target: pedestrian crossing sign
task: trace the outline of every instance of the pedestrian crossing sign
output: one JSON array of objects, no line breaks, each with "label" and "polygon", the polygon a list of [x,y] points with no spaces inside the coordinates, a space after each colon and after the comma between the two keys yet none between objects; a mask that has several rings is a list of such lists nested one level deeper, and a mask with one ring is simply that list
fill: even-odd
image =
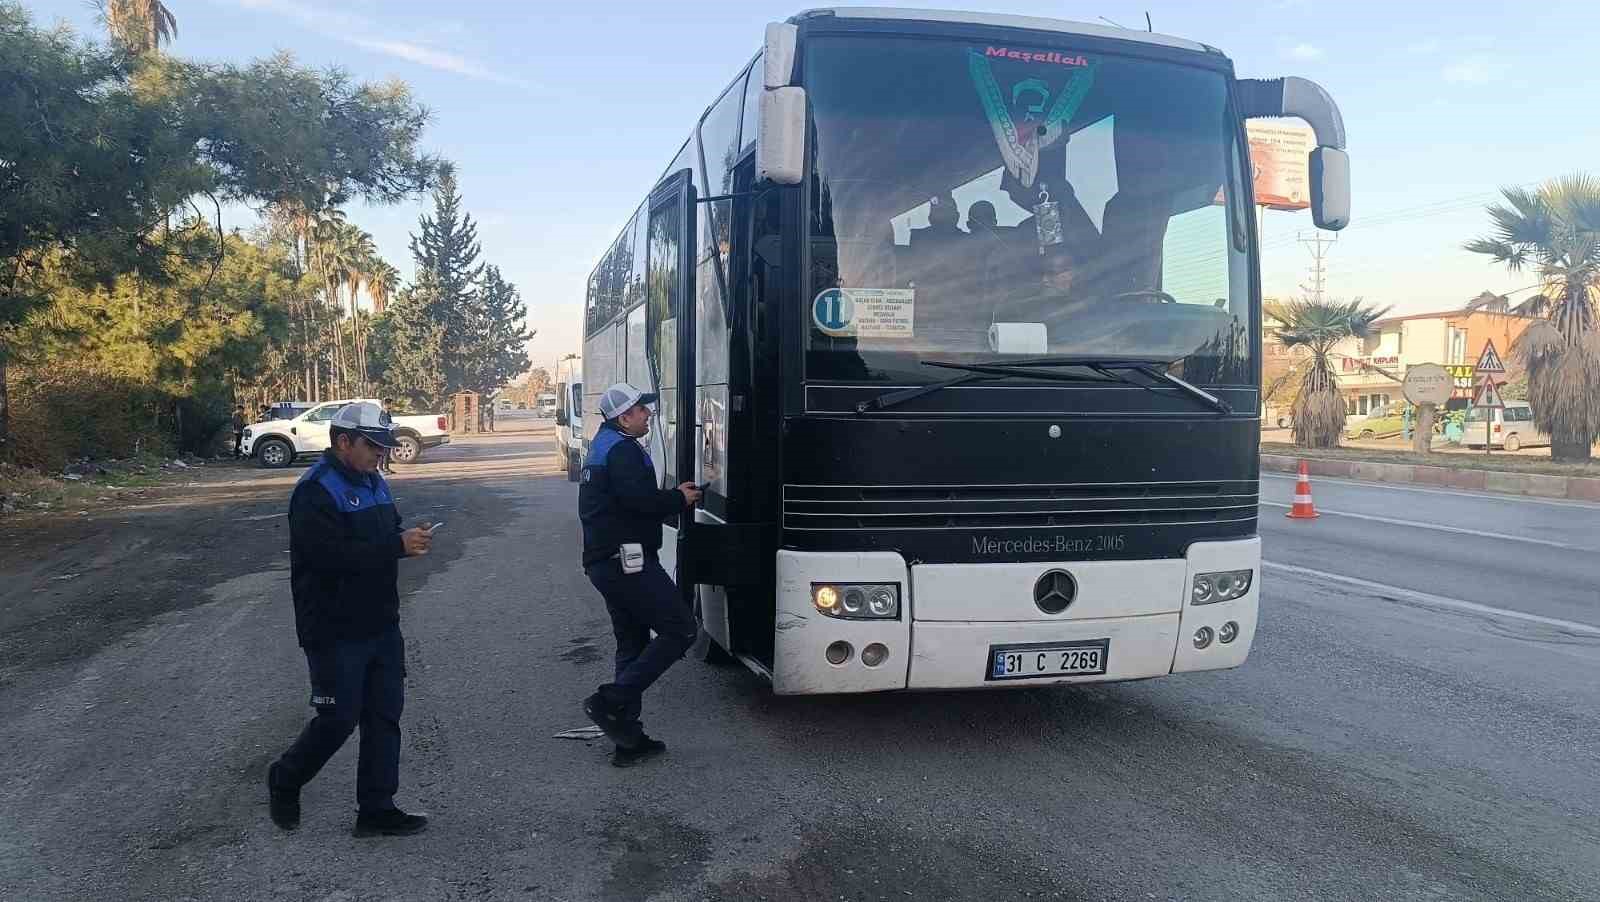
[{"label": "pedestrian crossing sign", "polygon": [[1476,373],[1505,373],[1505,367],[1491,340],[1486,343],[1484,350],[1475,367]]}]

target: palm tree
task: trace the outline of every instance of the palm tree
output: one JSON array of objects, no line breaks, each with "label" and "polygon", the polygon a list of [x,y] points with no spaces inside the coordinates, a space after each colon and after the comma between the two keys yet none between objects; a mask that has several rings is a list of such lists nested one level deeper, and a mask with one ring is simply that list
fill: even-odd
[{"label": "palm tree", "polygon": [[348,289],[349,294],[356,387],[361,394],[366,394],[366,362],[365,331],[359,304],[359,293],[362,285],[370,282],[379,256],[372,235],[353,225],[346,224],[340,236],[341,252],[340,259],[343,266],[342,280]]},{"label": "palm tree", "polygon": [[1307,300],[1272,305],[1268,313],[1282,325],[1277,330],[1278,341],[1288,350],[1304,346],[1310,353],[1305,361],[1300,389],[1293,406],[1294,434],[1297,445],[1314,448],[1336,447],[1343,432],[1346,408],[1332,362],[1333,348],[1347,338],[1365,338],[1371,334],[1373,323],[1387,314],[1390,308],[1377,309],[1358,299],[1350,302]]},{"label": "palm tree", "polygon": [[342,306],[339,290],[342,284],[348,258],[347,225],[345,212],[336,208],[330,208],[313,214],[308,248],[324,294],[323,310],[332,314],[328,327],[333,339],[335,372],[332,381],[334,394],[341,397],[347,395],[348,360],[345,351]]},{"label": "palm tree", "polygon": [[102,0],[101,16],[114,41],[131,53],[140,55],[159,50],[162,45],[171,43],[178,31],[175,15],[159,0]]},{"label": "palm tree", "polygon": [[1542,293],[1536,294],[1521,303],[1513,304],[1508,295],[1498,295],[1486,290],[1467,302],[1462,311],[1468,313],[1480,311],[1489,313],[1514,316],[1537,317],[1547,316],[1550,308],[1549,299]]},{"label": "palm tree", "polygon": [[378,259],[375,271],[371,274],[368,289],[377,314],[384,314],[388,304],[398,293],[400,285],[400,273],[396,268],[385,261]]},{"label": "palm tree", "polygon": [[1596,300],[1600,297],[1600,177],[1577,174],[1550,181],[1537,189],[1511,188],[1501,190],[1506,203],[1489,206],[1492,236],[1467,242],[1466,250],[1486,255],[1515,274],[1533,268],[1543,290],[1528,309],[1546,318],[1522,332],[1511,352],[1526,367],[1535,425],[1552,436],[1552,457],[1559,460],[1589,460],[1595,439],[1600,438],[1600,324],[1597,320]]}]

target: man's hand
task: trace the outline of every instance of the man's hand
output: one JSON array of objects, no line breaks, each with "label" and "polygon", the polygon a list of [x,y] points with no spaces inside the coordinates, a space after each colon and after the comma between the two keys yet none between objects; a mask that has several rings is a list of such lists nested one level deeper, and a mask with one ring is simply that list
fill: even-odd
[{"label": "man's hand", "polygon": [[401,535],[403,545],[406,556],[411,557],[426,555],[431,550],[431,523],[423,526],[415,527],[404,531]]},{"label": "man's hand", "polygon": [[693,482],[684,482],[677,487],[678,491],[684,496],[686,506],[692,506],[698,503],[703,497],[703,493],[699,487]]}]

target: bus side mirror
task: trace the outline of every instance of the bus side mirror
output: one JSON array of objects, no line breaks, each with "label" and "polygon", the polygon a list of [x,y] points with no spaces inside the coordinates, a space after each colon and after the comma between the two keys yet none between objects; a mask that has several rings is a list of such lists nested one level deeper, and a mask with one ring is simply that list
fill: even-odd
[{"label": "bus side mirror", "polygon": [[804,89],[796,86],[764,90],[760,96],[758,136],[756,155],[756,177],[758,181],[779,185],[796,185],[801,183],[804,175],[806,120],[806,97]]},{"label": "bus side mirror", "polygon": [[556,425],[560,427],[565,427],[569,425],[569,421],[567,413],[563,411],[558,411],[555,420]]},{"label": "bus side mirror", "polygon": [[1310,154],[1311,211],[1316,228],[1335,231],[1343,229],[1350,222],[1350,179],[1348,154],[1344,151],[1329,147],[1319,147]]},{"label": "bus side mirror", "polygon": [[1312,127],[1319,146],[1309,155],[1308,172],[1312,196],[1311,208],[1315,225],[1321,229],[1340,230],[1349,224],[1351,198],[1349,165],[1344,124],[1337,105],[1325,89],[1309,80],[1295,76],[1269,80],[1245,79],[1236,82],[1236,95],[1240,114],[1243,118],[1288,117],[1301,119]]}]

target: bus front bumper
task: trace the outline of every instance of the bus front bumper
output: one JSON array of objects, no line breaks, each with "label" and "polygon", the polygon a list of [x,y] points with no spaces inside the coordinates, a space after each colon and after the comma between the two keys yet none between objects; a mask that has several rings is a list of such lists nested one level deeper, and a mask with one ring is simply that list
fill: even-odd
[{"label": "bus front bumper", "polygon": [[[1236,668],[1247,659],[1257,623],[1260,569],[1259,538],[1194,544],[1181,560],[1045,562],[908,566],[898,554],[778,552],[779,597],[773,673],[774,691],[780,694],[842,693],[916,689],[1001,688],[1058,683],[1133,680],[1184,672]],[[810,597],[814,584],[849,583],[900,583],[901,607],[899,620],[842,620],[818,613]],[[1094,648],[1104,648],[1103,672],[995,678],[995,655],[1027,646],[1030,654],[1046,648]],[[1197,574],[1246,571],[1251,573],[1249,590],[1236,599],[1196,605],[1191,595]],[[1058,614],[1046,614],[1034,601],[1036,584],[1051,571],[1068,573],[1076,590],[1074,601]],[[845,661],[834,663],[847,648]]]}]

